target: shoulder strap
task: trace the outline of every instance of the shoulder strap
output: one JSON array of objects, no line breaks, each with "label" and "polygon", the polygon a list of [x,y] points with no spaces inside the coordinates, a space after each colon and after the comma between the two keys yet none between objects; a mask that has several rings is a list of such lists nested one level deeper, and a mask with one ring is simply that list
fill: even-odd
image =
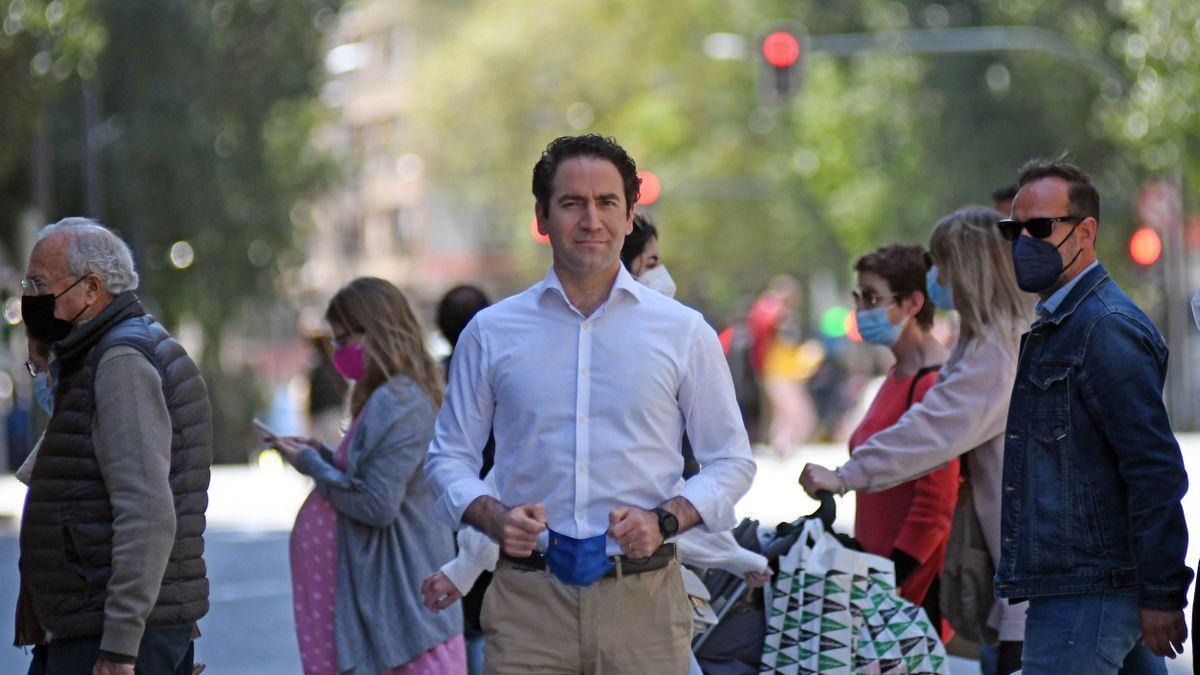
[{"label": "shoulder strap", "polygon": [[915,393],[915,389],[918,383],[927,375],[940,370],[941,364],[922,368],[916,372],[909,390],[905,410],[912,406]]}]

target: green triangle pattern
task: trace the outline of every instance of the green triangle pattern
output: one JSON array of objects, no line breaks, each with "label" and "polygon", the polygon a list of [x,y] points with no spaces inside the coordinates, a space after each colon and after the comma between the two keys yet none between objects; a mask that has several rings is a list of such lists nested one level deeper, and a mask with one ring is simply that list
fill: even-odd
[{"label": "green triangle pattern", "polygon": [[838,630],[842,630],[847,628],[847,626],[837,621],[827,617],[823,617],[821,621],[821,632],[826,633]]},{"label": "green triangle pattern", "polygon": [[823,671],[829,669],[844,668],[847,664],[825,654],[818,655],[818,668]]}]

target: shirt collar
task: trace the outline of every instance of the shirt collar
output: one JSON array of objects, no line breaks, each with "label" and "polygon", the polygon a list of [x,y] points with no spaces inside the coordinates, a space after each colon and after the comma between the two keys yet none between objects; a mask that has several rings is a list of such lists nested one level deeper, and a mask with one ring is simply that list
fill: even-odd
[{"label": "shirt collar", "polygon": [[[617,275],[609,295],[604,305],[611,301],[618,290],[630,296],[639,303],[642,299],[642,293],[649,290],[632,276],[623,264],[619,264]],[[571,304],[557,275],[553,264],[537,288],[537,296],[540,300],[550,291],[554,291],[569,305]]]},{"label": "shirt collar", "polygon": [[1039,301],[1035,306],[1035,310],[1039,317],[1047,317],[1055,313],[1074,287],[1093,269],[1099,265],[1099,261],[1094,261],[1077,275],[1052,294],[1049,298]]}]

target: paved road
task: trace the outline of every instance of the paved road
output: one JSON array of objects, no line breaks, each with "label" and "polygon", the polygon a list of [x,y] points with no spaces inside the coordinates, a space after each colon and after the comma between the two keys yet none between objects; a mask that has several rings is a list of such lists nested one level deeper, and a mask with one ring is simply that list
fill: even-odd
[{"label": "paved road", "polygon": [[[210,500],[207,557],[212,585],[212,608],[201,624],[203,635],[197,646],[199,660],[209,664],[213,675],[282,675],[300,672],[291,606],[286,533],[309,486],[288,469],[271,470],[222,467],[214,472]],[[758,475],[751,493],[738,505],[740,513],[758,518],[765,526],[793,519],[816,508],[794,481],[806,460],[834,465],[846,452],[839,446],[804,446],[788,459],[760,457]],[[8,476],[0,477],[0,640],[12,635],[12,613],[16,592],[17,544],[9,515],[18,513],[24,489]],[[0,674],[23,673],[29,658],[16,649],[0,645]],[[1200,474],[1200,436],[1181,437],[1186,462]],[[837,527],[846,532],[852,527],[854,499],[840,499]],[[1200,491],[1194,491],[1184,500],[1189,522],[1200,523]],[[973,662],[955,661],[953,675],[979,673]],[[1200,555],[1200,537],[1192,537],[1188,561],[1193,564]],[[1190,661],[1172,663],[1171,674],[1191,673]]]}]

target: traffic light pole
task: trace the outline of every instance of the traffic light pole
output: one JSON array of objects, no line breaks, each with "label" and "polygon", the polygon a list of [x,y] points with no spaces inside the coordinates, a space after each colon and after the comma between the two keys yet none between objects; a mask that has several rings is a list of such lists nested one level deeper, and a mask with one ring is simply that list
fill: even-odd
[{"label": "traffic light pole", "polygon": [[991,26],[938,29],[917,29],[869,33],[814,35],[808,38],[810,51],[836,57],[846,57],[872,52],[923,54],[947,54],[1019,51],[1044,53],[1075,65],[1086,71],[1105,86],[1123,87],[1122,73],[1108,60],[1097,54],[1080,49],[1057,33],[1043,29],[1023,26]]}]

